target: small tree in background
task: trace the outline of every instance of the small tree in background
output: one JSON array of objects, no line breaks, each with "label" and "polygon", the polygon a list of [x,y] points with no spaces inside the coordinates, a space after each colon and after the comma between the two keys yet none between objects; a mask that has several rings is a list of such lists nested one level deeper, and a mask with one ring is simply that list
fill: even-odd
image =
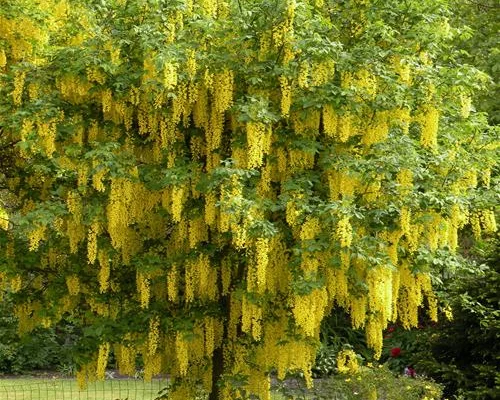
[{"label": "small tree in background", "polygon": [[12,293],[21,332],[52,325],[69,313],[84,331],[75,354],[80,382],[104,377],[109,353],[113,348],[121,373],[133,374],[137,353],[143,356],[146,379],[165,371],[174,379],[168,398],[189,399],[200,386],[214,399],[231,399],[253,395],[268,400],[272,370],[282,380],[288,372],[302,371],[308,385],[312,385],[311,372],[323,317],[335,306],[346,309],[355,328],[364,328],[368,345],[380,356],[383,330],[391,320],[408,328],[417,324],[419,307],[426,303],[431,320],[437,318],[437,300],[431,284],[432,267],[457,250],[458,230],[470,223],[475,234],[497,230],[488,194],[495,146],[483,115],[471,113],[471,98],[485,77],[473,68],[455,64],[450,43],[455,31],[448,23],[448,1],[237,1],[45,1],[10,4],[0,10],[0,138],[11,160],[2,168],[2,227],[0,245],[2,287]]}]

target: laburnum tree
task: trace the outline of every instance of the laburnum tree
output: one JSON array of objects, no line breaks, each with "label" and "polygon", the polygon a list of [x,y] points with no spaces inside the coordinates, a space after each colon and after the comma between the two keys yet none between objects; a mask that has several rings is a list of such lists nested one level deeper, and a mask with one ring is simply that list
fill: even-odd
[{"label": "laburnum tree", "polygon": [[302,372],[309,386],[321,322],[334,306],[349,312],[354,328],[365,328],[368,345],[380,356],[383,328],[396,321],[408,328],[417,325],[419,309],[427,308],[431,319],[436,319],[439,303],[432,289],[432,269],[456,257],[459,230],[469,224],[476,236],[496,230],[490,181],[498,144],[483,114],[475,113],[471,100],[488,78],[470,66],[457,64],[450,40],[461,31],[448,25],[448,0],[330,0],[27,0],[0,2],[0,202],[0,283],[15,303],[20,333],[28,333],[37,326],[51,326],[69,314],[83,332],[75,353],[80,383],[103,378],[111,351],[122,374],[132,374],[141,354],[146,379],[163,372],[171,376],[170,399],[190,399],[201,388],[213,399],[270,398],[270,375],[282,379],[289,373]]}]

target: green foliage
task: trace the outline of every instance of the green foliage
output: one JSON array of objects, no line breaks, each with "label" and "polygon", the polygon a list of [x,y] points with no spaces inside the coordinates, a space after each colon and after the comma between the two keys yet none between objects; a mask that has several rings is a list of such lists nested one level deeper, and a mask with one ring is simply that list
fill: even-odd
[{"label": "green foliage", "polygon": [[[498,253],[498,239],[478,244],[469,256],[470,261],[474,257],[487,263],[479,265],[472,261],[468,262],[468,269],[462,269],[442,281],[442,296],[448,303],[453,313],[453,319],[449,321],[443,313],[438,324],[425,323],[416,331],[407,331],[397,328],[386,337],[384,358],[391,370],[400,373],[406,365],[413,365],[417,373],[429,376],[444,385],[444,392],[447,397],[457,396],[464,399],[479,400],[492,400],[500,397],[500,375],[498,368],[500,357],[500,296],[498,290],[500,286],[500,271]],[[390,357],[389,352],[392,347],[401,347],[401,354],[397,357]],[[494,255],[485,258],[485,253]]]},{"label": "green foliage", "polygon": [[471,65],[489,74],[491,81],[486,92],[478,91],[474,94],[478,100],[477,105],[478,110],[486,111],[492,124],[500,124],[500,86],[499,82],[500,70],[500,48],[498,44],[498,33],[500,29],[500,6],[497,0],[453,0],[453,7],[455,11],[452,16],[452,23],[460,29],[455,41],[457,47],[461,49],[458,58],[458,62]]},{"label": "green foliage", "polygon": [[40,370],[58,371],[70,375],[74,372],[69,351],[76,337],[71,326],[64,321],[60,322],[56,327],[46,328],[37,328],[28,335],[19,335],[17,331],[17,319],[14,315],[12,302],[5,298],[0,304],[0,373],[7,374],[17,374]]},{"label": "green foliage", "polygon": [[[482,173],[496,164],[495,131],[488,128],[485,114],[470,112],[468,99],[485,85],[488,78],[473,67],[460,65],[453,39],[461,30],[449,26],[451,0],[391,1],[196,1],[138,0],[68,1],[69,9],[52,13],[50,0],[0,10],[12,28],[1,32],[2,64],[0,78],[0,186],[13,200],[0,199],[1,212],[8,214],[10,223],[0,231],[0,289],[12,290],[18,316],[27,333],[39,324],[55,324],[70,315],[82,332],[75,346],[74,360],[81,368],[82,382],[94,372],[103,377],[110,344],[120,347],[122,370],[128,370],[132,349],[142,354],[147,377],[163,371],[179,382],[174,398],[183,399],[201,379],[209,391],[222,374],[254,387],[241,389],[265,396],[269,371],[301,370],[308,379],[321,319],[335,305],[357,315],[357,326],[366,327],[367,343],[378,353],[382,344],[380,332],[391,319],[391,308],[400,308],[405,325],[414,325],[422,297],[433,298],[428,273],[451,266],[458,231],[470,216],[487,221],[495,200]],[[350,343],[366,360],[372,356],[356,330],[326,333],[326,344],[339,349]],[[19,54],[18,36],[26,34],[32,50]],[[396,275],[406,277],[400,292],[391,290]],[[222,368],[215,368],[223,349],[225,355]],[[407,300],[414,288],[420,301]],[[356,337],[336,340],[348,333]]]},{"label": "green foliage", "polygon": [[368,348],[364,332],[360,329],[353,329],[349,316],[346,312],[340,309],[335,309],[322,321],[321,330],[321,345],[318,351],[313,371],[318,378],[323,378],[334,373],[337,366],[337,356],[340,351],[346,349],[351,349],[364,361],[373,361],[373,350]]},{"label": "green foliage", "polygon": [[463,276],[450,289],[450,295],[454,312],[454,320],[441,324],[433,331],[428,332],[426,336],[429,340],[427,351],[416,355],[416,366],[445,384],[447,394],[462,394],[468,399],[475,399],[480,400],[495,399],[500,396],[500,374],[498,370],[498,365],[500,361],[500,299],[498,291],[500,284],[500,272],[497,265],[478,274]]},{"label": "green foliage", "polygon": [[442,398],[442,387],[429,379],[401,377],[396,377],[391,370],[384,366],[380,365],[373,367],[362,367],[359,372],[351,375],[339,374],[315,381],[315,388],[309,391],[300,386],[300,381],[291,381],[281,387],[280,391],[286,399],[331,400],[374,400],[378,399],[391,400],[437,400]]},{"label": "green foliage", "polygon": [[[421,344],[418,339],[422,334],[423,327],[421,324],[417,329],[405,330],[401,327],[393,325],[392,324],[384,334],[384,348],[381,361],[396,374],[401,375],[404,373],[406,367],[414,367],[413,362],[415,354],[420,351]],[[415,371],[420,373],[422,371]]]}]

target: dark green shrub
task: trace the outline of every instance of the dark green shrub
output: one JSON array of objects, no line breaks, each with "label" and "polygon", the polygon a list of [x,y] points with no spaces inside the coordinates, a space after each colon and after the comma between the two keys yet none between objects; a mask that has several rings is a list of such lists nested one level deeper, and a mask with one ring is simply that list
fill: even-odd
[{"label": "dark green shrub", "polygon": [[[488,263],[479,266],[471,263],[469,268],[462,271],[443,281],[442,294],[453,310],[453,320],[448,320],[443,314],[438,324],[429,324],[424,321],[421,329],[409,331],[396,327],[394,331],[389,333],[385,341],[386,347],[384,360],[391,369],[400,373],[406,365],[413,364],[417,373],[426,375],[443,384],[445,397],[472,400],[491,400],[500,398],[500,373],[498,368],[500,361],[500,262],[498,255],[498,242],[489,242],[486,252],[495,256],[488,259],[477,258],[478,247],[468,257]],[[401,347],[401,354],[397,357],[390,357],[388,352],[395,347]]]},{"label": "dark green shrub", "polygon": [[64,322],[55,327],[46,329],[42,328],[38,328],[31,332],[27,335],[19,336],[17,332],[17,322],[13,312],[12,305],[9,300],[7,295],[0,304],[0,373],[9,374],[17,374],[29,371],[41,370],[60,371],[68,368],[71,364],[69,352],[74,339],[71,324]]},{"label": "dark green shrub", "polygon": [[500,398],[500,373],[498,369],[500,361],[500,313],[499,300],[500,274],[498,268],[485,271],[482,276],[468,276],[462,277],[456,287],[452,289],[453,299],[454,317],[452,321],[444,322],[424,336],[428,338],[428,351],[417,353],[415,359],[417,366],[429,375],[446,384],[446,395],[462,394],[466,399],[491,400]]},{"label": "dark green shrub", "polygon": [[321,346],[318,352],[313,372],[315,377],[322,377],[330,375],[335,371],[337,354],[342,350],[348,348],[354,351],[365,361],[373,361],[373,350],[369,349],[366,343],[365,334],[362,329],[353,329],[351,323],[349,315],[341,309],[334,309],[322,322],[320,334],[321,340]]}]

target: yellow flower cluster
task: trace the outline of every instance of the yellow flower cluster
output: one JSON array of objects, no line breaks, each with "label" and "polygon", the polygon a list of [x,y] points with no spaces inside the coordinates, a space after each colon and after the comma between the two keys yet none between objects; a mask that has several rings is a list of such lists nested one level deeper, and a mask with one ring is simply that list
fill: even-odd
[{"label": "yellow flower cluster", "polygon": [[18,293],[22,288],[22,279],[21,275],[17,274],[10,280],[10,289],[12,292],[13,293]]},{"label": "yellow flower cluster", "polygon": [[91,67],[93,68],[87,68],[86,73],[88,82],[92,83],[93,82],[94,82],[103,86],[106,81],[106,77],[104,73],[96,67]]},{"label": "yellow flower cluster", "polygon": [[312,217],[308,217],[302,226],[300,232],[300,239],[303,241],[314,239],[321,231],[321,227],[320,222],[318,218]]},{"label": "yellow flower cluster", "polygon": [[300,63],[297,80],[298,86],[301,88],[307,88],[309,85],[309,79],[310,67],[308,62],[304,61]]},{"label": "yellow flower cluster", "polygon": [[389,268],[379,267],[373,267],[368,270],[366,279],[368,287],[368,300],[369,308],[371,312],[378,315],[382,323],[386,324],[392,317],[393,289],[392,291],[393,277],[392,273]]},{"label": "yellow flower cluster", "polygon": [[195,78],[197,69],[196,53],[195,50],[189,50],[187,54],[186,65],[186,71],[190,79],[192,80]]},{"label": "yellow flower cluster", "polygon": [[13,100],[14,104],[19,106],[21,104],[24,87],[26,76],[26,72],[22,71],[16,71],[14,77],[14,89],[12,93]]},{"label": "yellow flower cluster", "polygon": [[416,275],[412,274],[407,263],[403,263],[399,270],[399,286],[398,313],[399,319],[404,327],[407,329],[418,324],[418,307],[423,303],[424,295],[426,296],[429,304],[429,313],[431,318],[437,319],[437,305],[435,296],[432,289],[429,275],[421,273]]},{"label": "yellow flower cluster", "polygon": [[41,320],[36,313],[39,309],[39,305],[35,302],[25,302],[27,303],[19,304],[14,306],[14,314],[18,320],[18,335],[24,335],[30,332],[38,326],[41,322]]},{"label": "yellow flower cluster", "polygon": [[376,112],[373,119],[366,128],[362,139],[362,143],[368,146],[386,140],[389,130],[388,120],[386,112]]},{"label": "yellow flower cluster", "polygon": [[289,283],[291,278],[290,273],[286,267],[288,262],[287,248],[283,239],[278,236],[274,236],[270,241],[270,247],[269,264],[267,269],[266,282],[267,289],[271,295],[275,295],[278,293],[283,293],[287,292]]},{"label": "yellow flower cluster", "polygon": [[124,339],[125,343],[116,345],[114,354],[117,360],[118,368],[120,373],[126,375],[134,375],[136,368],[135,364],[137,352],[134,346],[133,347],[130,343],[126,343],[130,340],[130,334],[127,334]]},{"label": "yellow flower cluster", "polygon": [[318,134],[320,125],[321,112],[317,110],[312,110],[308,113],[307,117],[298,112],[292,113],[291,118],[294,130],[298,134],[303,136],[307,136],[311,135],[315,137]]},{"label": "yellow flower cluster", "polygon": [[483,210],[482,209],[480,218],[484,232],[489,233],[493,233],[497,232],[497,226],[496,221],[495,214],[493,210]]},{"label": "yellow flower cluster", "polygon": [[4,68],[6,66],[7,62],[7,59],[4,48],[0,49],[0,69]]},{"label": "yellow flower cluster", "polygon": [[181,216],[182,214],[184,198],[184,194],[185,190],[184,185],[180,185],[172,187],[172,203],[171,207],[172,213],[172,217],[175,222],[180,222],[182,218]]},{"label": "yellow flower cluster", "polygon": [[353,83],[357,89],[361,91],[361,95],[358,95],[358,100],[362,101],[364,96],[366,99],[373,100],[377,92],[377,82],[376,78],[373,73],[366,69],[362,69],[357,72],[353,78]]},{"label": "yellow flower cluster", "polygon": [[167,62],[164,66],[163,73],[163,83],[164,87],[168,90],[170,90],[174,89],[177,84],[178,80],[177,69],[177,65],[172,63]]},{"label": "yellow flower cluster", "polygon": [[228,69],[226,69],[219,73],[214,76],[213,87],[214,106],[213,104],[214,110],[220,113],[224,112],[229,109],[232,104],[233,100],[233,85],[234,75],[232,71]]},{"label": "yellow flower cluster", "polygon": [[340,243],[341,248],[342,247],[349,247],[351,246],[352,238],[352,227],[348,217],[342,217],[338,222],[337,224],[336,235]]},{"label": "yellow flower cluster", "polygon": [[182,332],[178,332],[175,339],[175,348],[177,363],[179,370],[180,376],[184,376],[187,374],[189,362],[189,345],[183,333]]},{"label": "yellow flower cluster", "polygon": [[288,165],[290,167],[291,171],[295,172],[299,170],[308,169],[312,169],[314,166],[314,153],[300,150],[301,149],[290,149],[288,153],[289,156]]},{"label": "yellow flower cluster", "polygon": [[353,133],[352,128],[353,117],[349,111],[345,111],[339,115],[338,120],[337,135],[340,142],[346,142]]},{"label": "yellow flower cluster", "polygon": [[327,176],[330,195],[330,200],[334,201],[339,199],[353,196],[358,186],[358,181],[355,176],[352,176],[345,172],[341,171],[332,170],[328,172]]},{"label": "yellow flower cluster", "polygon": [[437,146],[437,136],[439,124],[439,111],[434,107],[427,107],[423,112],[418,118],[421,128],[421,132],[420,141],[423,147],[430,149],[435,149]]},{"label": "yellow flower cluster", "polygon": [[358,358],[356,354],[353,350],[346,349],[339,352],[337,356],[337,370],[341,373],[345,373],[354,374],[359,371],[359,367]]},{"label": "yellow flower cluster", "polygon": [[141,308],[146,309],[149,307],[150,298],[151,294],[150,289],[150,280],[143,274],[137,271],[136,279],[137,293],[138,291]]},{"label": "yellow flower cluster", "polygon": [[56,149],[55,141],[56,139],[57,125],[55,121],[51,121],[47,122],[39,123],[37,125],[38,130],[38,134],[41,140],[44,149],[47,156],[51,158]]},{"label": "yellow flower cluster", "polygon": [[350,304],[350,317],[353,328],[357,329],[362,328],[365,324],[367,309],[367,301],[366,296],[360,296],[351,299]]},{"label": "yellow flower cluster", "polygon": [[117,249],[123,248],[126,244],[130,246],[127,242],[128,225],[130,220],[130,205],[132,201],[133,185],[130,181],[122,178],[111,179],[111,188],[107,208],[107,229],[111,237],[113,247]]},{"label": "yellow flower cluster", "polygon": [[[316,346],[309,341],[288,337],[286,332],[287,320],[286,310],[280,309],[276,311],[277,320],[270,321],[264,324],[264,328],[262,344],[256,350],[255,358],[258,365],[268,366],[277,370],[278,379],[283,380],[288,371],[302,371],[304,375],[308,387],[312,387],[312,382],[311,369],[316,351]],[[241,361],[239,361],[240,369],[245,370],[245,366],[248,365],[243,356]],[[266,386],[265,381],[261,381],[262,385]],[[252,371],[245,371],[249,374]]]},{"label": "yellow flower cluster", "polygon": [[32,251],[36,251],[39,247],[39,245],[41,241],[46,239],[46,232],[47,230],[45,225],[37,225],[36,228],[31,231],[28,238],[29,240],[29,250]]},{"label": "yellow flower cluster", "polygon": [[461,116],[465,119],[469,117],[472,107],[472,102],[470,96],[462,94],[460,96],[461,109],[460,112]]},{"label": "yellow flower cluster", "polygon": [[189,244],[190,248],[194,248],[200,243],[208,240],[208,233],[207,226],[204,220],[201,216],[196,218],[190,219],[188,225],[188,232]]},{"label": "yellow flower cluster", "polygon": [[104,343],[99,346],[97,362],[96,371],[96,378],[99,380],[104,380],[105,378],[106,366],[107,366],[110,349],[110,344],[108,343]]},{"label": "yellow flower cluster", "polygon": [[173,264],[167,274],[167,293],[169,301],[173,302],[177,302],[178,296],[178,267],[174,264]]},{"label": "yellow flower cluster", "polygon": [[313,64],[311,74],[311,86],[319,86],[324,84],[330,81],[334,77],[335,71],[335,62],[330,59]]},{"label": "yellow flower cluster", "polygon": [[3,207],[1,203],[0,206],[0,228],[4,230],[8,230],[9,226],[9,216],[7,212]]},{"label": "yellow flower cluster", "polygon": [[109,88],[102,91],[101,98],[102,110],[104,114],[108,113],[111,109],[113,101],[112,97],[112,93],[110,89]]},{"label": "yellow flower cluster", "polygon": [[108,169],[106,168],[101,168],[97,170],[97,172],[92,175],[92,184],[95,190],[100,191],[98,192],[103,192],[106,190],[106,186],[104,185],[103,180],[107,173],[108,173]]},{"label": "yellow flower cluster", "polygon": [[281,115],[285,118],[289,117],[291,103],[292,101],[292,96],[291,85],[288,79],[284,76],[280,76],[279,79],[281,90]]},{"label": "yellow flower cluster", "polygon": [[241,315],[241,328],[242,332],[250,334],[254,340],[260,340],[262,331],[262,308],[258,305],[251,302],[245,297],[242,302]]},{"label": "yellow flower cluster", "polygon": [[402,130],[403,134],[408,135],[409,131],[409,126],[411,122],[411,120],[410,109],[405,107],[406,108],[402,108],[398,109],[392,111],[392,120],[391,122],[395,123],[400,125]]},{"label": "yellow flower cluster", "polygon": [[329,138],[334,138],[337,132],[338,120],[338,116],[334,109],[331,105],[325,105],[322,110],[323,126],[324,132]]},{"label": "yellow flower cluster", "polygon": [[311,336],[316,337],[319,333],[319,327],[324,315],[328,301],[328,297],[326,288],[315,289],[310,293],[306,295],[299,295],[295,294],[293,300],[293,314],[296,325],[300,327],[306,336]]},{"label": "yellow flower cluster", "polygon": [[447,306],[443,308],[443,312],[445,316],[448,321],[452,321],[453,319],[453,312],[452,308],[448,305]]},{"label": "yellow flower cluster", "polygon": [[110,270],[110,265],[108,255],[103,249],[98,252],[98,259],[100,266],[99,272],[98,276],[99,288],[100,293],[104,293],[108,290],[109,286]]},{"label": "yellow flower cluster", "polygon": [[75,275],[71,275],[66,277],[66,284],[68,289],[68,293],[72,296],[77,296],[80,292],[80,283],[79,278]]},{"label": "yellow flower cluster", "polygon": [[400,225],[402,233],[407,235],[410,234],[411,226],[411,209],[410,211],[408,207],[402,207],[400,211]]},{"label": "yellow flower cluster", "polygon": [[409,192],[413,187],[413,173],[411,170],[407,169],[402,169],[398,172],[397,177],[397,181],[400,186],[400,190],[403,195]]},{"label": "yellow flower cluster", "polygon": [[271,144],[271,131],[269,127],[262,123],[258,122],[248,122],[246,126],[248,150],[248,157],[247,168],[257,168],[262,166],[265,154],[269,152]]},{"label": "yellow flower cluster", "polygon": [[393,66],[394,69],[399,76],[402,82],[407,84],[410,85],[411,83],[411,69],[410,65],[407,60],[405,60],[398,56],[396,56],[392,58]]},{"label": "yellow flower cluster", "polygon": [[382,352],[383,340],[382,331],[386,328],[387,324],[385,320],[384,322],[381,317],[377,315],[370,315],[367,322],[365,326],[365,333],[368,347],[372,348],[374,351],[374,356],[376,359],[380,358]]},{"label": "yellow flower cluster", "polygon": [[10,56],[16,61],[31,57],[33,52],[33,44],[42,44],[46,40],[46,36],[42,30],[41,27],[36,25],[36,21],[26,16],[14,19],[9,19],[2,15],[0,18],[0,38],[7,44],[10,49]]},{"label": "yellow flower cluster", "polygon": [[256,265],[256,275],[257,291],[262,294],[265,290],[266,284],[266,274],[269,261],[269,240],[266,238],[258,238],[255,243]]},{"label": "yellow flower cluster", "polygon": [[[428,105],[416,110],[399,103],[394,109],[374,111],[371,103],[385,89],[369,65],[350,72],[335,71],[334,59],[315,60],[298,51],[294,36],[296,1],[289,0],[274,28],[261,33],[255,56],[265,63],[276,56],[281,66],[275,88],[242,87],[236,71],[207,62],[208,40],[168,61],[151,51],[143,62],[143,81],[123,95],[106,85],[107,74],[99,66],[87,68],[85,76],[63,75],[54,83],[63,100],[75,106],[91,101],[103,109],[93,122],[80,115],[50,119],[34,116],[23,121],[18,132],[23,141],[38,135],[38,147],[61,168],[76,173],[79,187],[66,193],[68,214],[57,221],[57,231],[69,238],[71,252],[84,251],[78,245],[86,244],[88,263],[95,264],[99,293],[120,292],[118,276],[111,278],[111,269],[128,263],[150,245],[144,240],[165,241],[159,250],[169,263],[152,272],[136,271],[137,303],[146,310],[153,299],[188,312],[202,305],[220,303],[222,295],[229,300],[228,338],[223,347],[227,372],[248,376],[245,392],[269,399],[269,370],[275,368],[282,379],[289,372],[303,371],[308,385],[312,385],[311,370],[321,320],[334,304],[350,312],[353,327],[365,329],[368,344],[380,355],[383,329],[398,317],[405,328],[417,324],[418,310],[425,302],[432,320],[437,317],[438,304],[427,275],[413,273],[408,264],[418,247],[457,249],[458,231],[469,221],[476,236],[497,231],[493,210],[472,211],[470,217],[456,204],[446,213],[419,211],[411,202],[414,187],[411,167],[401,169],[395,179],[399,215],[386,231],[374,233],[345,215],[335,224],[319,218],[306,195],[288,190],[288,183],[312,169],[323,168],[322,183],[328,183],[325,195],[335,205],[359,201],[372,211],[389,199],[385,192],[387,177],[377,172],[367,177],[342,163],[344,159],[361,160],[397,129],[407,135],[411,122],[419,123],[423,148],[437,150],[439,122],[439,99],[431,84],[427,89]],[[159,317],[150,317],[148,331],[127,338],[114,348],[121,373],[134,372],[136,355],[142,353],[146,378],[166,369],[173,379],[200,376],[206,389],[211,386],[210,356],[222,346],[224,331],[220,320],[204,315],[194,325],[192,331],[162,333]],[[160,189],[147,188],[137,168],[116,173],[95,162],[76,163],[64,145],[95,146],[108,141],[119,144],[114,154],[128,154],[146,168],[161,167],[173,172],[189,158],[189,174]],[[175,43],[189,14],[221,19],[233,12],[227,1],[204,0],[186,2],[185,9],[166,16],[164,30],[166,45]],[[66,277],[68,293],[62,298],[59,313],[73,309],[83,297],[95,314],[116,319],[122,305],[115,300],[106,303],[75,275]],[[263,98],[283,119],[272,124],[257,115],[246,121],[233,103],[237,93]],[[273,219],[280,211],[267,212],[266,201],[280,201],[281,194],[286,201],[287,234],[254,237],[253,223]],[[346,102],[304,107],[294,97],[295,91],[320,93],[339,78]],[[24,98],[36,99],[45,92],[45,87],[26,85],[32,77],[13,67],[12,104],[22,108]],[[7,47],[0,49],[0,69],[28,51],[15,37],[11,21],[0,27],[0,40],[8,36]],[[387,255],[387,265],[374,266],[360,261],[357,255],[358,239],[372,235],[379,251]],[[103,376],[111,345],[104,343],[92,361],[79,372],[79,381]],[[455,196],[478,185],[490,186],[490,169],[482,172],[471,170],[452,188]],[[417,84],[410,60],[394,56],[389,65],[404,86]],[[297,271],[303,278],[324,278],[325,286],[300,295],[290,291]],[[199,181],[219,177],[217,170],[229,156],[237,173],[216,187],[204,188]],[[94,216],[84,200],[89,193],[109,199],[104,213]],[[46,228],[39,226],[29,234],[31,250],[45,252]],[[340,372],[355,372],[358,367],[355,353],[341,352],[338,362]],[[193,398],[193,387],[182,382],[171,394],[173,398]],[[59,269],[68,261],[66,255],[49,254],[43,262]],[[103,45],[114,65],[120,64],[120,52],[111,41]],[[355,35],[362,33],[365,17],[361,11],[350,24]],[[53,182],[32,180],[44,198],[48,198]],[[33,304],[19,310],[24,328],[28,330]],[[470,98],[461,95],[461,113],[466,119],[471,110]],[[292,241],[299,253],[300,270],[291,269]],[[12,277],[11,291],[21,291],[21,276]],[[353,275],[363,283],[363,292],[350,288]],[[8,229],[8,218],[0,208],[0,227]],[[339,156],[339,163],[325,167],[329,155]],[[67,127],[58,124],[69,119],[73,129],[66,139]],[[26,200],[23,213],[35,209],[35,203]],[[226,398],[236,398],[231,388],[223,388]],[[309,140],[318,146],[319,151],[301,145]],[[310,250],[328,235],[329,244]],[[295,336],[287,336],[290,322],[294,323]],[[241,170],[255,169],[247,180]],[[238,283],[244,274],[246,294]],[[339,259],[340,266],[330,267],[330,261]],[[324,0],[315,0],[316,7],[322,8]],[[236,343],[245,337],[251,345]],[[252,370],[251,361],[262,367]],[[241,61],[248,66],[250,58]]]},{"label": "yellow flower cluster", "polygon": [[148,339],[148,351],[150,356],[156,354],[160,341],[160,321],[158,316],[156,316],[151,318],[149,322]]}]

